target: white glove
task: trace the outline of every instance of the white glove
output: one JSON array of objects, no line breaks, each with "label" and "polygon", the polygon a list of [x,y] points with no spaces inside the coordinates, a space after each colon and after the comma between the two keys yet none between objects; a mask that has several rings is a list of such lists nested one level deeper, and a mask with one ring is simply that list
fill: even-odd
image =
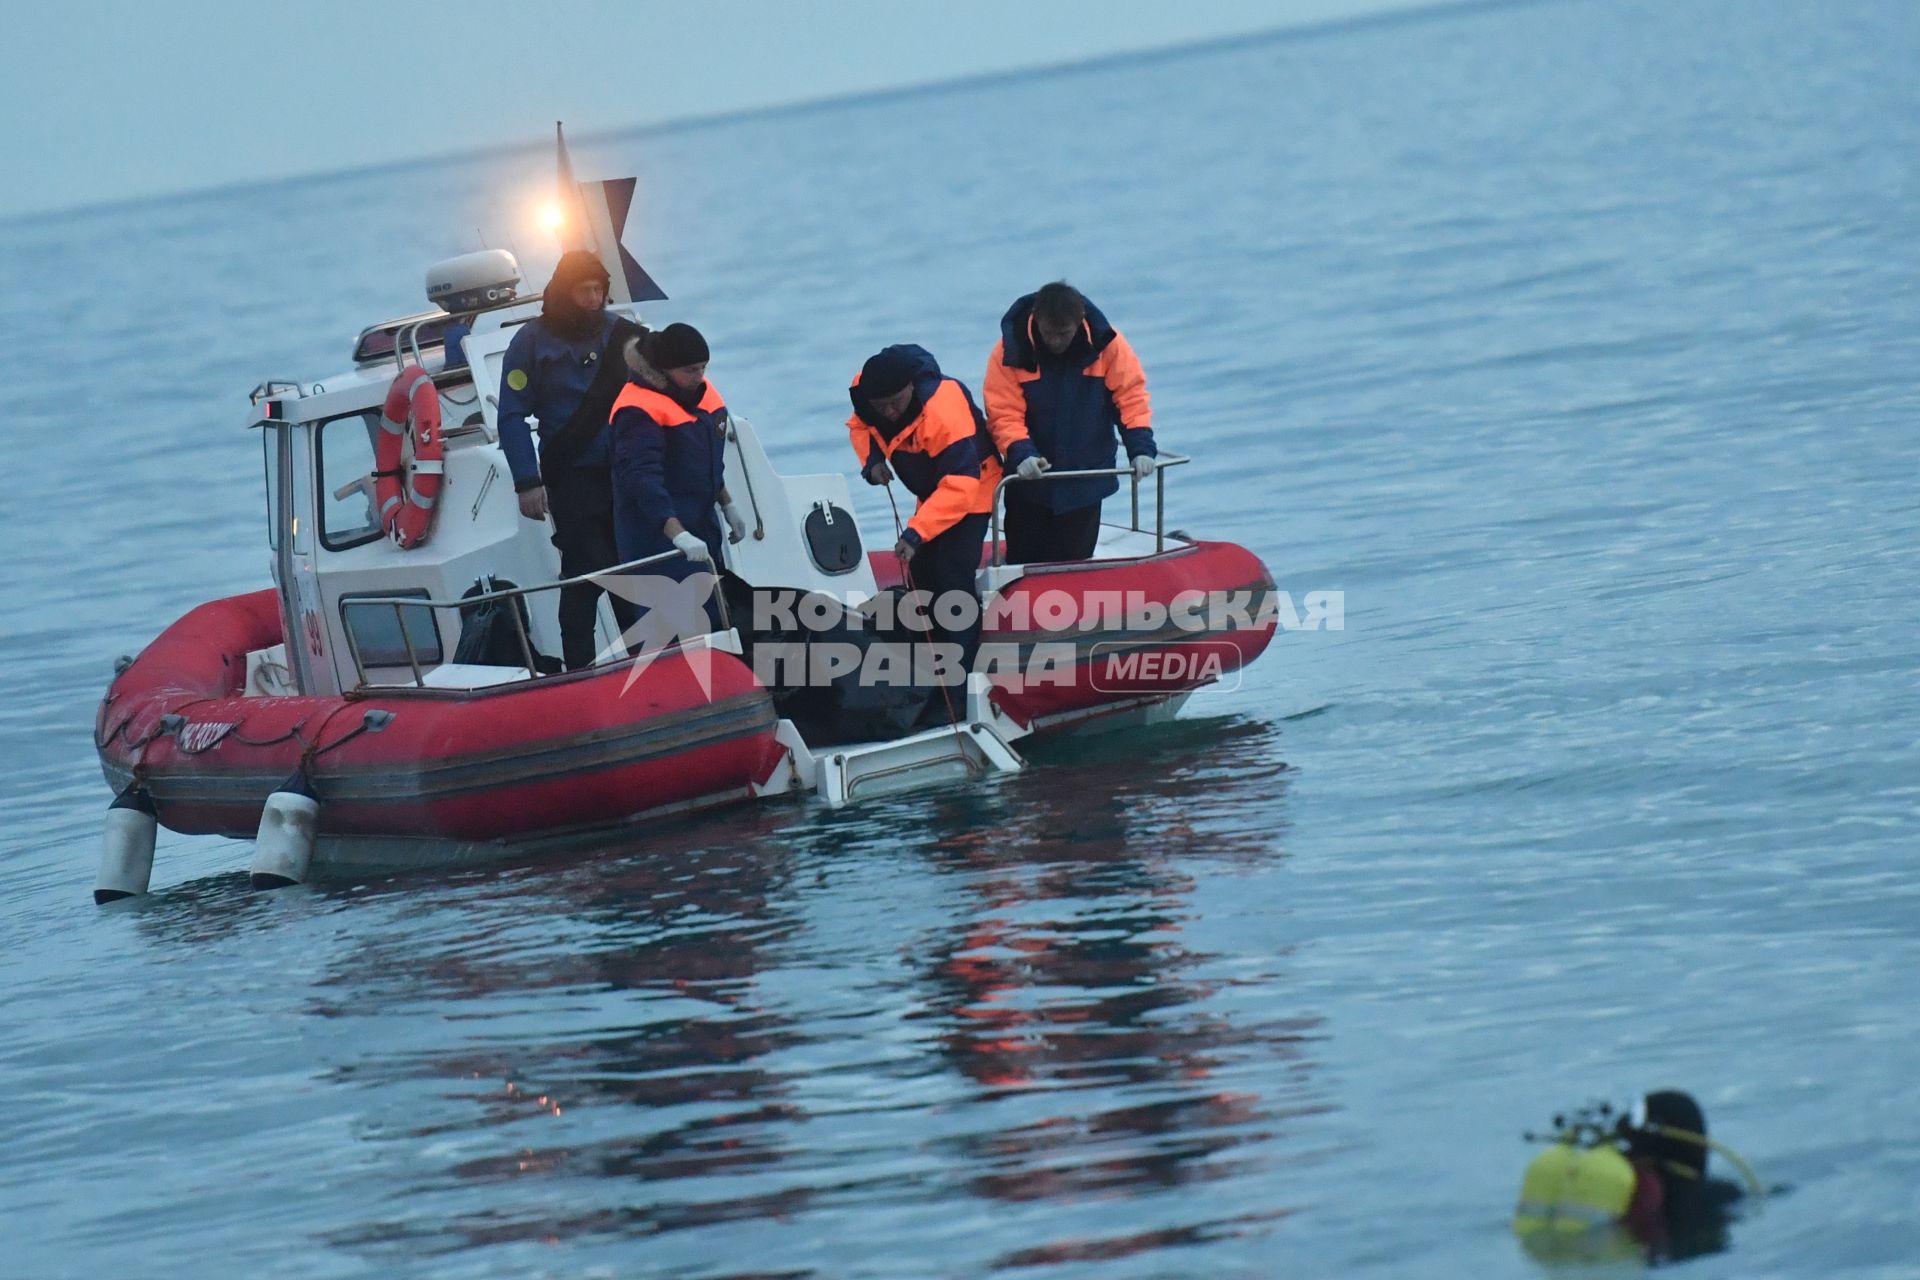
[{"label": "white glove", "polygon": [[1036,480],[1051,467],[1050,462],[1045,458],[1036,454],[1028,457],[1016,467],[1016,475],[1023,480]]},{"label": "white glove", "polygon": [[679,534],[674,535],[672,542],[693,563],[711,566],[711,553],[705,541],[689,531],[683,529]]},{"label": "white glove", "polygon": [[747,536],[747,524],[736,503],[730,501],[722,505],[721,512],[729,528],[729,544],[738,544]]},{"label": "white glove", "polygon": [[1155,458],[1151,456],[1142,454],[1134,457],[1131,461],[1133,475],[1136,480],[1146,480],[1151,478],[1155,469]]}]

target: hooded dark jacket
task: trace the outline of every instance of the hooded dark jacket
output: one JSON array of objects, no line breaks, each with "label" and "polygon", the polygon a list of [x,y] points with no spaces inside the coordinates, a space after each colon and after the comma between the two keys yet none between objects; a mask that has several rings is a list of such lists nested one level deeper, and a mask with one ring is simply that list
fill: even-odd
[{"label": "hooded dark jacket", "polygon": [[846,425],[863,474],[879,461],[887,461],[900,481],[920,501],[902,536],[916,545],[932,540],[970,514],[989,512],[1002,471],[983,417],[964,384],[942,374],[935,358],[919,345],[901,344],[885,350],[906,356],[915,364],[913,400],[899,422],[891,422],[878,415],[856,374],[849,391],[853,412]]},{"label": "hooded dark jacket", "polygon": [[[569,423],[593,383],[617,320],[608,310],[584,313],[571,305],[571,289],[587,279],[608,280],[606,270],[593,255],[577,250],[564,255],[544,293],[542,315],[518,328],[505,353],[498,402],[499,438],[518,491],[539,487],[542,483],[538,452],[526,418],[536,417],[541,442],[549,440]],[[587,439],[570,459],[569,466],[605,468],[610,462],[607,432],[603,430]]]}]

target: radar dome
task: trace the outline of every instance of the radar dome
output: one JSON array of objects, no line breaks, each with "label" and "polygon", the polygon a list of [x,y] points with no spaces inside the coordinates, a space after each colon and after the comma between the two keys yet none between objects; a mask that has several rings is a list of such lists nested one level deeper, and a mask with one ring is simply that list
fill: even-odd
[{"label": "radar dome", "polygon": [[503,249],[488,249],[458,256],[435,264],[426,274],[426,296],[430,302],[453,314],[469,312],[514,299],[521,278],[519,265],[513,254]]}]

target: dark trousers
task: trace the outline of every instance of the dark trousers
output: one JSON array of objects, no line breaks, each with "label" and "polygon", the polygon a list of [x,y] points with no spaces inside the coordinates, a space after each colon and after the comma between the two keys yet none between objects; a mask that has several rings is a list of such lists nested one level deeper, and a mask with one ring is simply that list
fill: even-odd
[{"label": "dark trousers", "polygon": [[[553,542],[560,553],[561,577],[568,578],[597,572],[619,563],[615,539],[611,474],[609,469],[586,467],[559,467],[545,477],[550,517],[554,526]],[[563,662],[569,671],[592,665],[597,652],[595,633],[598,599],[604,589],[590,582],[561,588],[558,608]],[[613,595],[612,604],[618,625],[625,631],[634,626],[639,616],[633,605]]]},{"label": "dark trousers", "polygon": [[1098,502],[1068,511],[1055,512],[1038,503],[1018,500],[1013,493],[1020,486],[1010,486],[1005,506],[1006,561],[1013,564],[1084,560],[1092,555],[1098,539],[1101,506]]},{"label": "dark trousers", "polygon": [[[980,642],[979,600],[976,579],[989,522],[987,513],[969,514],[945,531],[922,545],[907,566],[909,587],[928,593],[926,611],[933,624],[930,639],[937,643],[958,643],[964,668],[970,670]],[[936,606],[943,593],[964,592],[974,600],[968,625],[955,629],[941,626]]]}]

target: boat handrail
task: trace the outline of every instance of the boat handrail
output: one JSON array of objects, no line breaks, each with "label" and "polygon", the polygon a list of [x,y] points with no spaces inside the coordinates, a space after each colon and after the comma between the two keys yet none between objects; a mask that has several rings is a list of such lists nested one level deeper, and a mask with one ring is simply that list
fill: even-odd
[{"label": "boat handrail", "polygon": [[393,336],[393,349],[364,361],[356,360],[356,364],[376,364],[392,359],[397,370],[405,368],[405,357],[409,345],[415,363],[423,363],[423,355],[418,336],[419,329],[424,325],[452,321],[476,322],[481,316],[539,302],[541,295],[518,295],[494,300],[477,307],[450,312],[443,308],[381,322],[363,330],[356,344],[356,352],[371,334],[385,332]]},{"label": "boat handrail", "polygon": [[[291,391],[295,398],[305,398],[308,394],[308,384],[299,380],[287,379],[267,379],[258,384],[249,394],[249,405],[257,405],[264,399],[269,399],[286,392]],[[316,394],[319,389],[319,384],[312,384]]]},{"label": "boat handrail", "polygon": [[765,538],[765,520],[760,508],[753,486],[752,473],[734,416],[730,411],[726,411],[725,426],[725,441],[734,445],[740,457],[740,470],[749,504],[754,513],[755,523],[752,535],[756,542]]},{"label": "boat handrail", "polygon": [[[692,559],[678,548],[548,583],[515,587],[475,594],[452,600],[406,596],[356,596],[341,600],[342,622],[346,623],[346,610],[368,606],[391,606],[416,688],[425,688],[425,674],[402,612],[403,608],[465,610],[496,601],[514,599],[582,584],[680,558]],[[522,610],[510,607],[508,613],[512,617],[529,680],[540,676]],[[367,688],[366,668],[353,626],[344,625],[348,649],[356,670],[356,688]],[[731,622],[724,592],[715,580],[721,631],[731,630]]]},{"label": "boat handrail", "polygon": [[[1023,477],[1013,473],[1006,474],[996,486],[992,506],[990,544],[992,550],[991,567],[1004,565],[1004,550],[1001,540],[1001,515],[1004,491],[1009,484],[1071,479],[1132,476],[1132,508],[1131,529],[1140,533],[1140,477],[1129,467],[1046,471],[1036,477]],[[1193,461],[1190,456],[1171,453],[1162,453],[1154,457],[1155,505],[1155,553],[1164,551],[1164,517],[1165,469]]]}]

